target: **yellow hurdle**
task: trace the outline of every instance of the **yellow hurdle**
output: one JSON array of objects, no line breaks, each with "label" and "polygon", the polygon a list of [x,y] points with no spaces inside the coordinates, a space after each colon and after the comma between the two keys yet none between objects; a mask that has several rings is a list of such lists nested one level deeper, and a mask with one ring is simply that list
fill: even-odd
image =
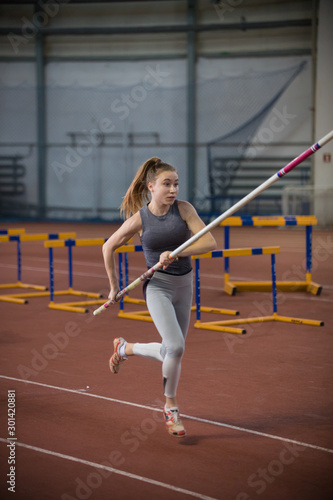
[{"label": "yellow hurdle", "polygon": [[[321,295],[322,286],[312,281],[312,226],[317,225],[317,218],[314,216],[233,216],[222,221],[220,225],[224,227],[225,248],[229,248],[230,244],[230,227],[255,227],[302,226],[306,226],[306,267],[305,280],[297,281],[277,281],[276,285],[279,291],[303,291],[308,292],[314,295]],[[230,272],[229,259],[225,258],[224,289],[229,295],[233,295],[238,291],[272,291],[272,282],[253,281],[249,282],[239,281],[230,281]]]},{"label": "yellow hurdle", "polygon": [[0,284],[0,289],[17,288],[38,290],[41,292],[34,293],[12,294],[0,295],[0,301],[11,302],[13,303],[24,304],[28,303],[28,298],[49,296],[48,287],[39,285],[24,283],[21,280],[22,271],[21,256],[21,242],[44,241],[50,238],[55,241],[58,238],[75,238],[76,234],[75,232],[47,233],[42,233],[26,234],[24,229],[9,230],[6,235],[0,234],[0,242],[11,242],[15,241],[17,244],[17,269],[18,277],[17,282],[12,283]]},{"label": "yellow hurdle", "polygon": [[[265,322],[274,321],[303,325],[318,326],[322,326],[325,324],[321,321],[281,316],[277,314],[277,295],[276,284],[275,261],[275,254],[280,252],[280,247],[264,247],[260,248],[231,250],[214,251],[202,256],[196,256],[196,291],[200,286],[200,277],[199,262],[200,258],[204,257],[208,258],[213,257],[225,257],[247,255],[261,255],[266,254],[271,256],[271,267],[272,281],[271,285],[273,306],[271,315],[265,316],[219,321],[213,321],[202,323],[200,319],[200,299],[200,292],[198,293],[197,306],[197,320],[194,326],[201,329],[210,330],[229,333],[242,334],[246,333],[246,330],[242,328],[234,328],[234,326]],[[235,253],[230,254],[231,251]]]},{"label": "yellow hurdle", "polygon": [[[73,287],[72,249],[74,247],[98,246],[102,246],[107,239],[108,238],[74,238],[70,239],[49,240],[44,242],[44,247],[49,249],[50,292],[50,302],[48,306],[50,309],[81,313],[85,313],[89,312],[87,306],[97,305],[101,305],[106,301],[101,299],[103,294],[99,293],[76,290]],[[69,286],[67,290],[54,291],[54,285],[53,260],[53,248],[68,248],[69,280]],[[54,296],[63,296],[65,295],[78,296],[93,299],[95,300],[86,300],[57,303],[54,302]],[[124,245],[117,249],[115,253],[130,252],[137,251],[135,245]],[[131,298],[131,302],[135,301]]]}]

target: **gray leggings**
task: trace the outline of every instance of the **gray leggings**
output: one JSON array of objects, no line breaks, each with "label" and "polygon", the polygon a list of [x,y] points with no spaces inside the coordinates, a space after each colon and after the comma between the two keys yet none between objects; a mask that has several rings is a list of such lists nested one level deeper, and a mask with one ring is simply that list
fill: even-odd
[{"label": "gray leggings", "polygon": [[193,291],[193,273],[191,272],[185,275],[177,276],[156,272],[148,284],[146,292],[146,300],[148,309],[156,327],[162,339],[162,343],[153,343],[145,344],[135,343],[133,350],[134,354],[153,359],[158,360],[162,362],[162,373],[165,385],[164,393],[166,397],[172,398],[176,397],[177,388],[180,376],[181,368],[181,360],[184,353],[185,345],[185,341],[189,325]]}]

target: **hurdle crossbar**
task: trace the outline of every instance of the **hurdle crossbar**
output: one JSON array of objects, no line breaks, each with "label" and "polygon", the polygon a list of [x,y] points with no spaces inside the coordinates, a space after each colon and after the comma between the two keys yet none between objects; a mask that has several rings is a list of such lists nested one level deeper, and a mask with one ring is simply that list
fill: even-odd
[{"label": "hurdle crossbar", "polygon": [[[6,229],[0,229],[0,238],[1,236],[10,235],[20,235],[25,233],[25,228],[10,228]],[[1,238],[0,240],[1,242]]]},{"label": "hurdle crossbar", "polygon": [[[224,242],[225,248],[230,248],[230,227],[257,227],[306,226],[306,238],[305,242],[306,254],[306,273],[304,281],[276,281],[277,289],[281,291],[303,291],[311,293],[319,296],[322,290],[322,286],[312,281],[312,226],[317,225],[317,218],[314,216],[234,216],[222,221],[220,225],[224,227]],[[251,281],[247,282],[230,280],[230,267],[229,258],[227,257],[224,262],[224,290],[230,295],[235,295],[236,291],[257,291],[264,292],[273,290],[271,281]]]},{"label": "hurdle crossbar", "polygon": [[0,295],[0,301],[10,302],[20,304],[28,304],[28,298],[49,296],[48,286],[46,286],[24,283],[21,281],[22,271],[22,256],[21,243],[24,242],[41,241],[50,240],[54,241],[59,239],[68,238],[76,238],[76,232],[44,233],[25,234],[25,229],[7,230],[7,234],[0,234],[0,242],[17,242],[17,281],[13,283],[0,284],[0,289],[14,288],[39,290],[39,292],[29,293],[19,293]]}]

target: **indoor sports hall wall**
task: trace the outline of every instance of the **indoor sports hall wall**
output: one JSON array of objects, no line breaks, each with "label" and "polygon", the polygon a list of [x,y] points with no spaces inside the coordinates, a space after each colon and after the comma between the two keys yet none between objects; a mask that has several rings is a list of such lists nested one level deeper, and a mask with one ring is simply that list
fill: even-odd
[{"label": "indoor sports hall wall", "polygon": [[[64,218],[80,218],[100,217],[104,219],[116,218],[123,195],[138,166],[151,156],[159,156],[178,167],[180,178],[180,196],[187,199],[186,135],[187,93],[185,60],[147,60],[134,62],[56,62],[48,64],[46,70],[46,105],[47,211],[49,217]],[[255,156],[277,154],[271,142],[296,142],[295,146],[289,146],[288,153],[292,158],[297,152],[298,143],[311,143],[311,114],[308,103],[311,92],[311,60],[304,57],[221,60],[200,58],[197,65],[197,182],[195,200],[200,210],[210,210],[206,200],[209,195],[209,184],[207,176],[207,144],[227,137],[227,154],[239,157],[247,154],[243,146],[257,134],[262,145],[256,148]],[[19,152],[26,169],[27,191],[23,200],[30,205],[37,204],[36,133],[36,85],[33,63],[0,63],[1,107],[0,128],[3,143],[17,143],[2,150],[8,153]],[[242,135],[232,135],[249,122]],[[271,127],[272,118],[277,126]]]},{"label": "indoor sports hall wall", "polygon": [[[332,129],[332,84],[331,58],[333,10],[331,0],[286,2],[282,0],[199,0],[123,1],[51,0],[47,2],[11,0],[0,5],[0,215],[6,217],[37,217],[43,219],[84,220],[119,220],[119,206],[133,174],[142,162],[152,156],[159,156],[177,167],[180,175],[180,197],[188,199],[207,220],[230,207]],[[277,184],[261,197],[247,204],[240,213],[250,215],[316,215],[320,225],[332,224],[333,175],[332,142],[288,176],[288,181]]]}]

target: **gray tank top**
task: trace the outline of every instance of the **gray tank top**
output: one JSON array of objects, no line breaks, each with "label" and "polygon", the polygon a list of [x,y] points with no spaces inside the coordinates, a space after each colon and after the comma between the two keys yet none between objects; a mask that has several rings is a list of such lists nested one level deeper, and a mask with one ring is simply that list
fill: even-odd
[{"label": "gray tank top", "polygon": [[[190,238],[191,232],[186,223],[180,216],[177,199],[175,201],[166,214],[162,216],[157,216],[151,213],[147,204],[139,210],[142,222],[142,227],[141,242],[143,249],[145,258],[148,268],[153,267],[159,260],[160,254],[168,250],[173,251]],[[192,270],[191,257],[179,257],[178,261],[172,262],[165,271],[161,270],[161,272],[176,275],[184,275]]]}]

